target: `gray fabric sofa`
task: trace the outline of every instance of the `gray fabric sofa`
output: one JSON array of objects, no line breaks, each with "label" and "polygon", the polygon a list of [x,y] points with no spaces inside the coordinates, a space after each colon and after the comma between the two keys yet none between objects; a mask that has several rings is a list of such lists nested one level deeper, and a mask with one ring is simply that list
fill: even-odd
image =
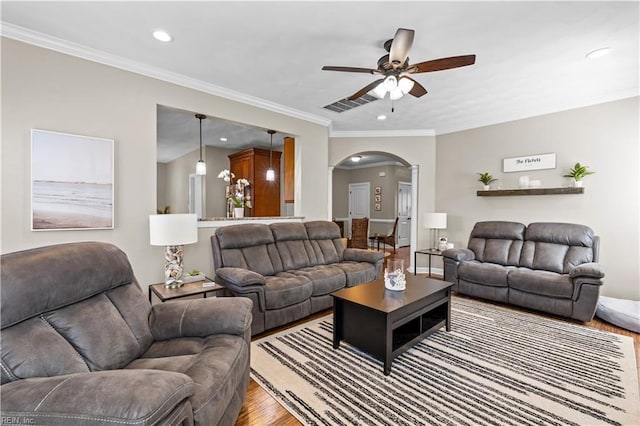
[{"label": "gray fabric sofa", "polygon": [[1,321],[2,335],[1,362],[1,417],[22,424],[45,425],[233,425],[242,406],[249,378],[251,302],[243,298],[206,299],[172,302],[151,306],[138,284],[126,255],[114,245],[93,242],[64,244],[6,254],[1,257],[2,301]]},{"label": "gray fabric sofa", "polygon": [[329,221],[311,221],[306,223],[243,224],[217,228],[211,240],[216,282],[228,288],[234,295],[250,298],[253,302],[253,314],[252,334],[257,334],[269,329],[303,318],[311,314],[332,307],[331,293],[345,287],[349,287],[375,280],[382,275],[383,252],[343,247],[338,225]]},{"label": "gray fabric sofa", "polygon": [[604,269],[598,262],[599,239],[589,227],[583,225],[562,223],[533,223],[528,226],[514,222],[489,221],[476,223],[469,238],[468,248],[443,251],[444,265],[444,279],[454,283],[453,290],[459,293],[516,305],[587,322],[594,317],[600,288],[603,283]]}]

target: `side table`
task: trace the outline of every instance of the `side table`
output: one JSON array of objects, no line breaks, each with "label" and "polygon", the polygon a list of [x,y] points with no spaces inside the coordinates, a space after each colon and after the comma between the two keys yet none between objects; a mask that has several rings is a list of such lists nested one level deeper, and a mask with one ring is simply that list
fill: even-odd
[{"label": "side table", "polygon": [[206,299],[208,293],[215,293],[216,298],[224,296],[225,291],[225,287],[215,283],[207,277],[204,281],[198,281],[186,283],[182,286],[178,288],[166,288],[163,283],[154,284],[149,286],[149,302],[152,303],[152,296],[154,293],[161,302],[197,295],[202,295]]},{"label": "side table", "polygon": [[442,256],[442,251],[435,249],[424,249],[422,250],[418,250],[414,252],[414,275],[417,275],[417,255],[419,254],[423,254],[428,255],[428,276],[431,277],[431,256]]}]

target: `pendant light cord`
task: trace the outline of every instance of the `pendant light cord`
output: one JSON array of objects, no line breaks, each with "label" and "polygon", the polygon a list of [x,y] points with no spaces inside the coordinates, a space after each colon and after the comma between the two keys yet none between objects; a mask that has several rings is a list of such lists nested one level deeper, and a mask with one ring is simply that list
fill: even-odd
[{"label": "pendant light cord", "polygon": [[200,141],[200,161],[204,161],[202,159],[202,120],[207,118],[207,116],[202,114],[197,114],[194,116],[199,119],[199,123]]}]

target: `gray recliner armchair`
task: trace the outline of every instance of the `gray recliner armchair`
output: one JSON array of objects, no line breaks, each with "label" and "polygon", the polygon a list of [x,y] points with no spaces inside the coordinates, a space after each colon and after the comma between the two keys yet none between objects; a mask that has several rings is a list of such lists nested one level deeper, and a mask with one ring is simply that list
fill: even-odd
[{"label": "gray recliner armchair", "polygon": [[223,298],[180,301],[151,306],[139,287],[126,255],[114,245],[93,242],[57,245],[3,255],[1,260],[2,300],[1,397],[2,418],[38,425],[232,425],[241,408],[249,380],[251,301],[244,298]]}]

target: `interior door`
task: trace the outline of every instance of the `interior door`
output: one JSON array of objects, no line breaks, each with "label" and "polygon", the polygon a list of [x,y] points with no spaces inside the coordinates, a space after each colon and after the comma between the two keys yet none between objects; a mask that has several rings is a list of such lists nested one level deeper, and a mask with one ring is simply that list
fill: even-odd
[{"label": "interior door", "polygon": [[368,181],[364,183],[355,183],[349,184],[349,236],[351,229],[351,218],[357,218],[370,217],[370,185]]},{"label": "interior door", "polygon": [[397,243],[399,247],[409,246],[411,242],[411,216],[410,218],[412,204],[411,193],[412,186],[411,183],[405,182],[400,182],[398,188],[398,221],[397,236],[398,240]]}]

